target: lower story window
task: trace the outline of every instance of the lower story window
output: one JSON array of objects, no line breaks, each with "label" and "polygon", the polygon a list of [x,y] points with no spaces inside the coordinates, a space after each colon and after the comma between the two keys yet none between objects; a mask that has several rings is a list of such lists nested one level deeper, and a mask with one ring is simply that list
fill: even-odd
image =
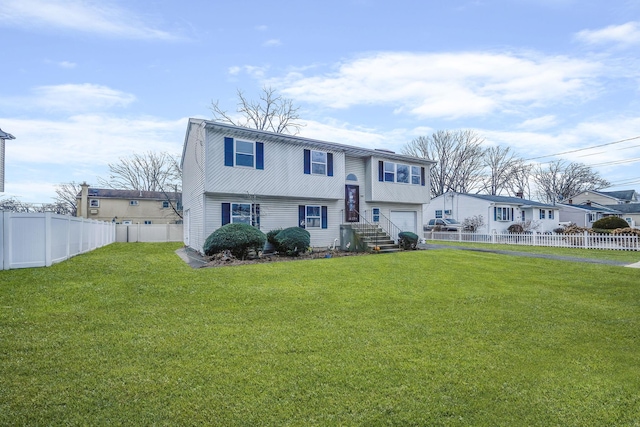
[{"label": "lower story window", "polygon": [[541,209],[540,209],[539,213],[540,211],[539,219],[545,219],[545,210]]},{"label": "lower story window", "polygon": [[145,220],[144,223],[145,225],[149,225],[153,223],[152,222],[151,220]]},{"label": "lower story window", "polygon": [[240,223],[251,224],[251,204],[243,203],[231,203],[231,223]]},{"label": "lower story window", "polygon": [[443,216],[443,211],[441,210],[435,210],[435,218],[442,218]]},{"label": "lower story window", "polygon": [[514,218],[513,213],[514,209],[509,207],[494,207],[494,220],[497,221],[510,221]]},{"label": "lower story window", "polygon": [[548,218],[550,219],[554,219],[554,212],[553,210],[549,210],[548,213]]},{"label": "lower story window", "polygon": [[320,206],[306,206],[306,228],[321,228],[321,210]]}]

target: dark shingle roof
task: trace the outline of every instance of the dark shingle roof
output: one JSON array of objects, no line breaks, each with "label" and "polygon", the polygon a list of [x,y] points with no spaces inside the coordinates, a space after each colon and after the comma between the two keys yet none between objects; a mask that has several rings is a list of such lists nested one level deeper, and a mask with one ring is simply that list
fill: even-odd
[{"label": "dark shingle roof", "polygon": [[524,199],[518,197],[502,196],[493,195],[471,194],[466,193],[465,195],[472,197],[478,198],[492,202],[497,203],[513,204],[540,207],[544,207],[557,208],[557,206],[550,205],[535,201]]},{"label": "dark shingle roof", "polygon": [[[167,192],[166,194],[162,192],[150,191],[128,190],[107,189],[93,188],[88,188],[88,197],[93,198],[116,198],[123,199],[140,200],[144,199],[149,200],[167,200],[168,197],[171,200],[175,200],[181,198],[181,193]],[[77,197],[81,196],[80,192]]]},{"label": "dark shingle roof", "polygon": [[613,209],[619,212],[630,214],[640,214],[640,203],[626,203],[628,204],[606,205],[607,208],[609,208]]},{"label": "dark shingle roof", "polygon": [[611,205],[605,206],[597,205],[575,204],[561,204],[562,207],[569,207],[581,209],[586,211],[595,212],[602,212],[614,214],[619,214],[620,212],[616,207],[622,205]]},{"label": "dark shingle roof", "polygon": [[607,191],[609,192],[599,191],[598,193],[612,197],[613,197],[620,200],[627,201],[633,201],[636,194],[635,190],[624,190],[620,191]]}]

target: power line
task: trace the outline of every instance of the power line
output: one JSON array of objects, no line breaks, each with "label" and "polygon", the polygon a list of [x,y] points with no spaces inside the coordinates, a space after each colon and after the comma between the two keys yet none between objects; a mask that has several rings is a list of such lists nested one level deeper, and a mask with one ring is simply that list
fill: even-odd
[{"label": "power line", "polygon": [[577,152],[589,150],[595,148],[603,147],[621,143],[633,140],[640,139],[640,135],[635,137],[633,137],[621,140],[593,146],[588,147],[579,149],[571,150],[554,154],[543,156],[541,156],[525,159],[525,161],[541,159],[549,157],[553,157]]}]

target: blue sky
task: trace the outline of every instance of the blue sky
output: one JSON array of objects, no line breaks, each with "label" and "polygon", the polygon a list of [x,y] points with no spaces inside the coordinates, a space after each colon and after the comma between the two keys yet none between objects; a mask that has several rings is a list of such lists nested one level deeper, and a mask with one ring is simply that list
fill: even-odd
[{"label": "blue sky", "polygon": [[[509,146],[524,158],[544,156],[630,139],[610,146],[572,152],[561,157],[591,165],[620,190],[640,187],[640,0],[478,0],[420,1],[338,0],[309,1],[101,0],[0,0],[0,44],[3,54],[0,82],[0,127],[17,138],[7,142],[5,194],[29,202],[51,202],[57,183],[76,181],[97,185],[97,177],[108,177],[108,165],[134,153],[155,150],[180,154],[188,117],[211,118],[210,101],[217,100],[229,110],[235,109],[237,88],[253,99],[268,85],[298,104],[306,125],[299,135],[347,144],[400,151],[405,143],[438,130],[475,129],[488,145]],[[559,157],[545,157],[535,161],[546,162]]]}]

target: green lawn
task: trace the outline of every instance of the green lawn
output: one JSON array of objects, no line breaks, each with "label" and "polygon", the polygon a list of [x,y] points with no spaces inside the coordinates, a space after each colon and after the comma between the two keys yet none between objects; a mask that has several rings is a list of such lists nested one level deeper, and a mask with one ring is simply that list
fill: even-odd
[{"label": "green lawn", "polygon": [[466,251],[436,250],[192,270],[174,254],[177,244],[114,244],[48,268],[0,271],[0,425],[335,425],[640,426],[640,269],[527,258]]},{"label": "green lawn", "polygon": [[470,248],[477,248],[504,251],[523,252],[541,254],[550,254],[577,258],[598,259],[623,262],[631,264],[632,263],[640,262],[640,251],[607,250],[589,249],[533,246],[506,244],[497,244],[468,242],[448,241],[428,240],[426,243],[436,245],[459,246]]}]

